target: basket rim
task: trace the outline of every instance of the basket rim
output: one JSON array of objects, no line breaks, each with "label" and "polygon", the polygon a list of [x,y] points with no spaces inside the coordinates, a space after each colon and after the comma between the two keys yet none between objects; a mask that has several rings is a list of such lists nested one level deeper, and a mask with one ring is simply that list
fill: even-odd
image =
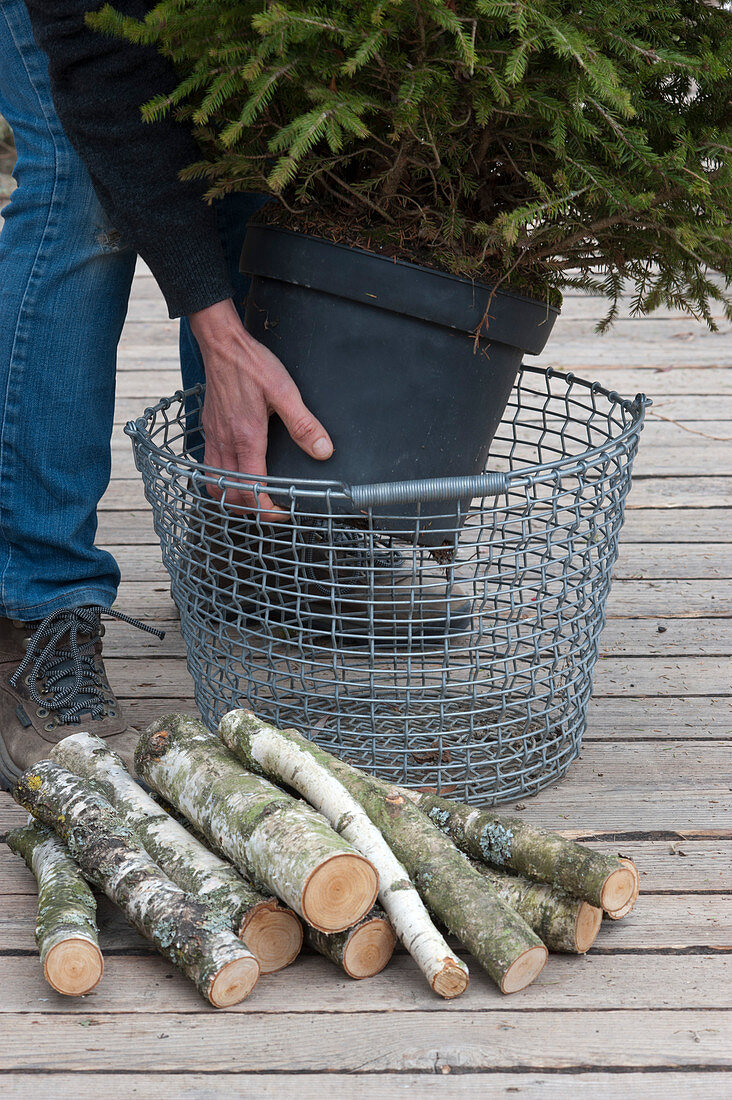
[{"label": "basket rim", "polygon": [[[170,474],[176,473],[206,484],[214,484],[223,489],[239,489],[245,486],[249,492],[288,491],[291,499],[328,496],[336,500],[351,500],[356,487],[330,479],[296,479],[248,474],[211,466],[182,455],[176,455],[153,441],[148,427],[159,412],[167,411],[174,403],[184,404],[186,398],[204,394],[205,382],[160,399],[155,405],[145,408],[141,416],[126,423],[123,431],[131,440],[133,449],[139,448]],[[556,377],[565,380],[568,386],[578,385],[632,414],[632,419],[618,435],[577,455],[568,455],[545,462],[520,467],[500,474],[505,490],[558,479],[559,475],[567,476],[587,470],[598,457],[606,458],[627,450],[628,442],[638,436],[644,424],[646,410],[653,401],[640,391],[634,398],[624,398],[616,391],[561,370],[522,364],[521,373],[544,376],[547,380]],[[444,500],[459,499],[465,491],[456,490],[445,496]],[[414,482],[414,486],[427,485],[434,479],[421,479]],[[475,475],[464,479],[474,481]]]}]

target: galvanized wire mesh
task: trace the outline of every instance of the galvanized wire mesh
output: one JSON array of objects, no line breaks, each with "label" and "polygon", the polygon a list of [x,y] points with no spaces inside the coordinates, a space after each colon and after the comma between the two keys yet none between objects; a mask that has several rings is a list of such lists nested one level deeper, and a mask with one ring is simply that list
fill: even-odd
[{"label": "galvanized wire mesh", "polygon": [[[253,480],[201,465],[197,414],[204,400],[202,387],[163,400],[128,427],[178,608],[197,702],[205,721],[212,727],[229,708],[246,705],[282,726],[294,726],[330,750],[381,776],[412,787],[434,789],[469,802],[501,802],[532,793],[561,777],[579,752],[620,528],[647,399],[625,400],[595,384],[550,370],[523,367],[491,450],[491,472],[477,477],[352,487],[333,482]],[[282,523],[268,523],[231,502],[241,489],[273,494],[284,509]],[[444,499],[440,547],[423,545],[419,505]]]}]

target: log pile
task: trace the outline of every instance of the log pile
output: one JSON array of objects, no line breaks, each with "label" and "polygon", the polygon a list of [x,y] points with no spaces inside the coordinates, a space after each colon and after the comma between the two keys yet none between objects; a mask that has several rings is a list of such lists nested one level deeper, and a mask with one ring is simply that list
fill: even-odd
[{"label": "log pile", "polygon": [[236,709],[223,717],[217,736],[192,717],[170,714],[142,733],[134,760],[139,777],[154,791],[151,798],[100,738],[87,733],[72,733],[19,779],[14,796],[36,819],[7,838],[12,850],[24,858],[38,882],[39,910],[36,935],[45,976],[54,989],[70,995],[88,992],[100,980],[103,966],[96,935],[94,898],[87,882],[106,893],[165,957],[177,964],[214,1008],[236,1004],[251,993],[259,977],[292,964],[304,941],[354,979],[368,978],[383,970],[400,940],[438,996],[453,998],[467,990],[469,970],[444,937],[449,931],[486,971],[504,994],[527,987],[544,968],[549,951],[582,954],[594,944],[604,914],[616,920],[630,912],[638,896],[638,874],[631,860],[607,856],[513,818],[395,786],[364,773],[313,744],[296,731],[279,729],[248,711]]}]

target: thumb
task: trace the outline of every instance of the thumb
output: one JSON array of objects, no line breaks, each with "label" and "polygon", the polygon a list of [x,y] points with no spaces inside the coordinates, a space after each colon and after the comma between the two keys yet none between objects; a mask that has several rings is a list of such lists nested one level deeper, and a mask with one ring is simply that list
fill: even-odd
[{"label": "thumb", "polygon": [[326,430],[316,417],[307,409],[296,386],[293,382],[291,386],[287,386],[287,392],[276,402],[272,402],[272,408],[281,418],[294,442],[313,458],[320,460],[328,459],[333,454],[333,444]]}]

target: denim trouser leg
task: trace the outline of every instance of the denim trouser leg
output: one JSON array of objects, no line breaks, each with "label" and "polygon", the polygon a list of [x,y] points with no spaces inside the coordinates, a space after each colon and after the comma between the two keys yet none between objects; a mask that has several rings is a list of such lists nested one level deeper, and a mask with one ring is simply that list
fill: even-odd
[{"label": "denim trouser leg", "polygon": [[[234,193],[216,203],[217,226],[224,250],[234,294],[234,301],[240,317],[244,319],[245,301],[250,283],[249,277],[239,272],[239,258],[248,223],[257,211],[270,199],[265,195],[254,193]],[[183,388],[188,389],[205,380],[204,366],[200,351],[187,318],[182,318],[180,328],[180,357]],[[203,440],[195,432],[199,403],[195,401],[189,403],[187,448],[193,458],[203,462]]]},{"label": "denim trouser leg", "polygon": [[0,110],[12,127],[17,145],[16,190],[4,212],[5,223],[0,238],[0,615],[32,621],[62,607],[98,603],[110,607],[116,595],[120,571],[111,555],[94,547],[97,504],[109,481],[117,344],[125,316],[135,261],[135,253],[120,247],[94,193],[88,173],[65,136],[51,101],[46,57],[36,46],[23,0],[0,0]]}]

